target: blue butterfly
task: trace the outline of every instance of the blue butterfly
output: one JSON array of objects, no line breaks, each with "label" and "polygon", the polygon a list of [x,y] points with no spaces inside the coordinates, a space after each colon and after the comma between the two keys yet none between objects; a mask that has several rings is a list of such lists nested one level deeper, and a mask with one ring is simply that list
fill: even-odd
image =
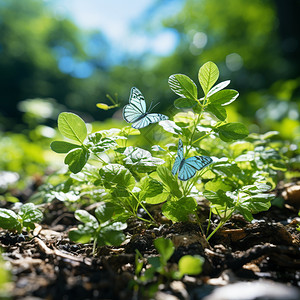
[{"label": "blue butterfly", "polygon": [[[169,118],[163,114],[155,113],[150,113],[146,111],[146,103],[144,98],[141,92],[137,88],[133,87],[131,91],[129,99],[129,103],[123,109],[123,117],[126,122],[131,123],[133,128],[138,129],[148,126],[151,123],[155,123],[163,120],[167,120]],[[151,105],[149,110],[151,110]]]},{"label": "blue butterfly", "polygon": [[181,181],[186,181],[193,177],[196,173],[196,171],[199,171],[213,162],[212,158],[211,158],[207,156],[195,156],[185,159],[183,155],[183,144],[181,139],[179,139],[177,154],[172,170],[172,174],[175,175],[178,171],[178,179],[183,180]]}]

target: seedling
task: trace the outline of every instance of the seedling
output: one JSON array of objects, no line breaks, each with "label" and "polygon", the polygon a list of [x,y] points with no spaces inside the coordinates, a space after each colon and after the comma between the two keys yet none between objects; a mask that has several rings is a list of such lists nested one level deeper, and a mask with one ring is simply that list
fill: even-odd
[{"label": "seedling", "polygon": [[[153,281],[156,276],[158,276],[158,283],[172,280],[177,280],[181,279],[185,275],[199,275],[202,271],[202,267],[204,260],[201,256],[195,255],[197,256],[186,255],[180,258],[177,268],[174,268],[174,265],[167,263],[173,254],[175,249],[173,242],[169,239],[162,238],[158,238],[154,241],[154,245],[160,256],[149,257],[148,262],[151,266],[145,270],[143,270],[143,258],[140,252],[136,249],[136,268],[135,272],[136,278],[134,287],[137,292],[139,284],[146,284]],[[152,288],[152,292],[156,292],[154,291],[157,290],[157,283]]]},{"label": "seedling", "polygon": [[95,211],[95,216],[84,210],[75,210],[75,218],[84,224],[79,224],[77,229],[73,229],[69,231],[69,237],[73,242],[88,243],[93,241],[93,254],[95,254],[96,249],[96,245],[102,246],[107,245],[119,246],[124,240],[125,236],[122,231],[128,226],[125,223],[119,222],[112,219],[114,212],[114,207],[107,204],[103,204],[98,207]]},{"label": "seedling", "polygon": [[43,213],[32,203],[28,203],[23,205],[22,205],[18,213],[16,213],[12,210],[8,209],[0,208],[0,227],[12,231],[16,231],[20,234],[24,228],[29,232],[30,230],[35,228],[35,223],[39,223],[43,218]]}]

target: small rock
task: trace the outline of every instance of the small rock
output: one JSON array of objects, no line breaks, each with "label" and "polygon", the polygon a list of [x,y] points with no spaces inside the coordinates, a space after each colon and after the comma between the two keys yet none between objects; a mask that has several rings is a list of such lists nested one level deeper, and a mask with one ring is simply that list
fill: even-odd
[{"label": "small rock", "polygon": [[259,280],[261,281],[245,282],[240,282],[217,288],[209,295],[202,299],[205,300],[258,300],[256,299],[263,300],[300,300],[300,291],[295,287],[289,286],[284,284],[266,280]]},{"label": "small rock", "polygon": [[300,207],[300,185],[299,184],[295,185],[287,186],[285,190],[282,193],[282,195],[286,202],[294,207],[299,209]]},{"label": "small rock", "polygon": [[159,292],[156,293],[155,298],[157,300],[179,300],[179,298],[173,295],[168,294],[164,292],[159,291]]}]

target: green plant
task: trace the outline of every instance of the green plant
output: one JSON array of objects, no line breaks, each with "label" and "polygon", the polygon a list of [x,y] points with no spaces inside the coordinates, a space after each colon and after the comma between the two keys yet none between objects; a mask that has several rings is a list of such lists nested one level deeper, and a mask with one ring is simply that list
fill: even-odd
[{"label": "green plant", "polygon": [[204,260],[202,257],[198,256],[184,255],[186,256],[181,257],[178,263],[178,270],[167,269],[167,264],[169,260],[173,254],[175,249],[173,242],[169,239],[162,238],[158,238],[154,241],[155,249],[159,252],[159,256],[151,257],[148,258],[148,261],[152,266],[146,270],[143,277],[140,278],[143,280],[147,280],[152,279],[155,273],[158,273],[163,276],[167,278],[178,279],[185,275],[197,275],[201,273]]},{"label": "green plant", "polygon": [[134,288],[136,292],[139,288],[139,286],[147,284],[154,281],[155,277],[158,283],[153,285],[150,289],[152,293],[158,290],[158,284],[165,281],[175,280],[179,280],[185,275],[199,275],[202,271],[202,267],[204,260],[201,256],[197,255],[193,256],[189,255],[182,256],[178,262],[177,267],[169,263],[169,260],[173,254],[175,249],[173,242],[169,239],[162,238],[158,238],[154,241],[154,245],[160,256],[153,256],[148,258],[147,261],[151,266],[143,270],[144,263],[144,259],[140,252],[136,249],[135,266],[135,277]]},{"label": "green plant", "polygon": [[[72,141],[55,141],[50,144],[53,151],[67,155],[64,161],[71,173],[66,183],[49,188],[45,194],[52,199],[55,197],[79,206],[87,201],[97,202],[104,201],[122,216],[124,223],[131,215],[153,224],[157,222],[148,211],[149,205],[162,203],[161,211],[163,215],[173,222],[186,221],[192,218],[201,224],[197,211],[198,204],[204,195],[210,202],[210,211],[206,231],[202,230],[208,240],[235,213],[240,213],[250,222],[254,214],[268,209],[273,195],[268,192],[276,186],[278,170],[285,171],[285,160],[272,145],[271,141],[277,132],[270,132],[263,135],[255,134],[248,135],[248,130],[244,124],[237,122],[227,122],[227,106],[237,99],[239,92],[226,88],[231,81],[224,81],[214,86],[219,76],[219,71],[215,63],[209,62],[200,67],[198,77],[203,93],[199,96],[197,86],[188,76],[181,74],[171,75],[169,79],[170,88],[180,97],[174,101],[175,108],[184,110],[174,115],[173,120],[160,121],[155,134],[165,141],[163,145],[153,145],[151,152],[135,146],[128,146],[129,136],[136,136],[144,132],[149,136],[150,131],[146,129],[137,130],[127,126],[121,129],[112,128],[88,134],[87,124],[77,115],[70,113],[60,113],[58,120],[58,128],[62,135]],[[183,158],[202,155],[213,157],[213,164],[202,169],[186,181],[179,180],[171,171],[177,151],[177,143],[181,139],[183,143]],[[218,225],[211,231],[211,219],[214,213],[219,219]]]},{"label": "green plant", "polygon": [[96,245],[102,246],[105,245],[120,245],[124,241],[125,237],[122,231],[128,226],[124,223],[116,220],[117,218],[115,210],[116,208],[106,203],[97,207],[95,211],[95,216],[91,215],[91,214],[84,210],[75,210],[75,218],[84,224],[79,224],[77,229],[73,229],[69,231],[69,237],[73,242],[88,243],[93,240],[93,254],[95,254]]},{"label": "green plant", "polygon": [[[235,101],[238,96],[238,92],[230,89],[224,89],[231,81],[225,81],[213,86],[218,78],[219,72],[215,64],[209,62],[202,66],[199,71],[198,77],[205,97],[198,99],[198,92],[195,84],[187,75],[177,74],[170,76],[169,83],[171,89],[181,97],[174,102],[175,107],[181,109],[192,108],[189,112],[179,113],[174,116],[174,122],[168,121],[166,125],[162,125],[166,131],[170,132],[173,136],[182,138],[185,149],[185,158],[191,153],[217,156],[212,167],[201,170],[199,176],[192,178],[186,182],[179,182],[170,173],[169,168],[162,166],[157,169],[158,175],[172,196],[162,207],[162,213],[174,222],[186,220],[188,215],[194,212],[197,206],[196,200],[199,192],[204,189],[203,195],[210,201],[210,212],[206,235],[208,235],[207,240],[236,212],[241,213],[249,222],[253,219],[252,214],[268,209],[273,195],[264,193],[275,187],[276,170],[285,170],[284,161],[275,149],[269,148],[268,143],[269,139],[276,133],[271,133],[263,135],[252,135],[247,138],[249,132],[243,124],[236,122],[227,122],[226,106]],[[220,220],[218,226],[209,234],[212,213],[218,214]]]},{"label": "green plant", "polygon": [[43,218],[43,213],[32,203],[29,203],[22,205],[18,213],[16,213],[12,210],[8,209],[0,208],[0,227],[12,231],[16,231],[21,233],[24,228],[29,232],[30,230],[35,228],[35,223],[39,223]]}]

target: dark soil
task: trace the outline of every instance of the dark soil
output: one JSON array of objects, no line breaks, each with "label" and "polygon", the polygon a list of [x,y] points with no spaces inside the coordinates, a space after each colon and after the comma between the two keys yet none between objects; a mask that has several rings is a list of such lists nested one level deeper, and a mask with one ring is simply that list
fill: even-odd
[{"label": "dark soil", "polygon": [[[297,229],[300,197],[289,191],[288,187],[283,187],[280,191],[286,201],[282,208],[274,206],[267,212],[255,215],[255,221],[250,223],[245,221],[242,216],[236,215],[207,242],[204,238],[198,225],[194,223],[181,223],[171,224],[166,222],[158,228],[148,228],[139,220],[130,220],[126,232],[128,239],[119,247],[101,247],[97,249],[97,254],[93,257],[91,244],[74,244],[68,238],[68,230],[76,224],[73,214],[68,212],[62,202],[53,202],[47,209],[46,218],[41,226],[37,227],[29,236],[26,232],[20,235],[0,230],[0,246],[3,250],[3,258],[10,263],[13,276],[12,297],[16,299],[125,299],[147,299],[148,295],[151,299],[203,299],[218,287],[242,281],[256,281],[262,279],[283,283],[286,287],[293,286],[299,289],[300,285],[300,233]],[[159,278],[154,277],[153,282],[138,286],[134,284],[135,260],[135,249],[139,250],[145,259],[146,268],[148,256],[158,255],[152,241],[161,236],[172,239],[176,249],[170,260],[171,269],[183,255],[202,255],[205,259],[202,274],[195,276],[186,276],[180,281],[169,282],[161,278],[157,292],[150,296]],[[263,299],[276,299],[274,298],[259,298]]]}]

